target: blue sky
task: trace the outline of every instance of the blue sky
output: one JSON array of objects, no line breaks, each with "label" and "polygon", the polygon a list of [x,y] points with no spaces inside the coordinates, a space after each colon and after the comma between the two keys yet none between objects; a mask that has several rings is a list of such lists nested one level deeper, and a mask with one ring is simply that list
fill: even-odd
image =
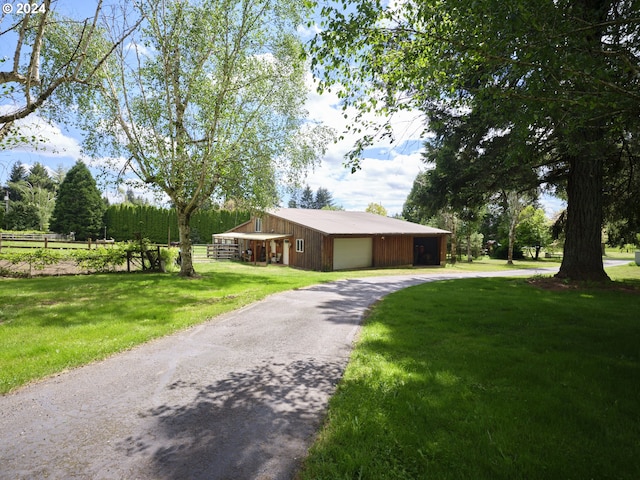
[{"label": "blue sky", "polygon": [[[425,166],[421,160],[422,144],[427,139],[422,137],[424,125],[419,114],[415,112],[403,112],[393,120],[396,141],[392,144],[383,141],[366,150],[361,169],[354,174],[343,166],[345,155],[352,147],[357,137],[347,134],[340,142],[330,145],[320,164],[309,172],[305,181],[314,191],[320,187],[326,188],[332,193],[335,203],[349,210],[364,210],[371,201],[383,205],[390,215],[400,212],[416,176]],[[100,159],[83,158],[81,151],[82,132],[71,131],[60,125],[50,125],[35,114],[20,123],[25,130],[36,132],[48,140],[36,150],[26,147],[9,151],[0,151],[0,184],[4,184],[13,163],[18,160],[27,165],[39,162],[52,169],[60,167],[69,170],[78,159],[83,159],[87,164],[97,166],[103,163]],[[337,96],[329,91],[319,95],[313,86],[313,80],[310,74],[308,78],[309,90],[307,105],[310,119],[333,127],[338,133],[342,133],[347,127]],[[92,0],[58,0],[55,7],[59,12],[70,13],[77,18],[78,14],[88,16],[93,12],[96,2]],[[562,207],[560,202],[549,199],[544,201],[547,213],[551,214]],[[299,31],[303,39],[308,40],[315,30],[301,27]],[[8,45],[0,45],[0,56],[12,58],[13,51],[7,49]],[[119,201],[118,192],[109,187],[107,194],[112,201]],[[0,0],[0,3],[18,3],[5,0]]]}]

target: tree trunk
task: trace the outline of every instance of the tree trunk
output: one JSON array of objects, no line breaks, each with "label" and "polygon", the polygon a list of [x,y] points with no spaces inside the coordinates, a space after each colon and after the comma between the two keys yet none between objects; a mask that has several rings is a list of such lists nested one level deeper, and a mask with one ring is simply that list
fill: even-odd
[{"label": "tree trunk", "polygon": [[455,264],[457,260],[457,220],[454,214],[453,216],[452,214],[451,233],[450,239],[451,243],[451,250],[450,254],[451,258],[451,264]]},{"label": "tree trunk", "polygon": [[567,204],[566,237],[562,263],[556,278],[592,281],[608,281],[609,277],[604,270],[602,258],[601,233],[603,214],[603,201],[602,197],[603,181],[603,161],[601,156],[596,155],[597,158],[579,158],[572,156],[569,160],[569,170],[567,190],[568,198]]},{"label": "tree trunk", "polygon": [[179,275],[185,277],[193,277],[197,275],[193,266],[192,249],[190,226],[190,220],[191,214],[186,212],[180,207],[176,206],[179,234],[180,246],[181,266]]},{"label": "tree trunk", "polygon": [[517,224],[517,216],[512,211],[512,217],[510,220],[509,226],[508,241],[509,241],[508,248],[508,257],[507,262],[509,265],[513,265],[513,253],[515,242],[515,232]]},{"label": "tree trunk", "polygon": [[467,262],[471,264],[473,260],[471,242],[471,230],[469,226],[467,226],[467,233],[466,237],[467,247]]}]

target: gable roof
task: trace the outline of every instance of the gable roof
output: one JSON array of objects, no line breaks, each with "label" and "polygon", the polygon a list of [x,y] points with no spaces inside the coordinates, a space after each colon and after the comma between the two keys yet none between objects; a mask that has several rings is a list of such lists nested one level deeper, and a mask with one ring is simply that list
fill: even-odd
[{"label": "gable roof", "polygon": [[339,234],[350,235],[376,235],[385,234],[390,235],[394,234],[419,235],[425,235],[448,234],[448,231],[366,212],[281,208],[268,212],[272,215],[309,228],[331,235]]}]

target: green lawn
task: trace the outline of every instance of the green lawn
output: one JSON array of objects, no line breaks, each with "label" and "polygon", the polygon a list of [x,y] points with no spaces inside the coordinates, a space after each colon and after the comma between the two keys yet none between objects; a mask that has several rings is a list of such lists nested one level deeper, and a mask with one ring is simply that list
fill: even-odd
[{"label": "green lawn", "polygon": [[[256,267],[244,264],[212,261],[196,265],[201,278],[186,281],[173,274],[104,274],[23,279],[0,278],[0,395],[26,383],[77,366],[101,359],[149,340],[200,323],[220,314],[243,306],[276,292],[343,278],[410,273],[442,273],[440,268],[419,268],[372,270],[332,273],[309,272],[279,267]],[[543,266],[554,262],[517,262],[513,267],[500,260],[485,259],[468,264],[464,262],[447,266],[446,271],[494,270]]]},{"label": "green lawn", "polygon": [[325,424],[298,478],[303,479],[592,479],[640,479],[640,303],[640,268],[633,266],[609,268],[615,288],[542,290],[521,279],[468,279],[431,283],[409,288],[386,297],[371,312],[335,396],[331,400]]},{"label": "green lawn", "polygon": [[[0,278],[0,394],[6,393],[28,382],[106,357],[150,340],[203,322],[222,313],[236,309],[277,292],[344,278],[371,275],[390,275],[417,271],[408,269],[334,273],[309,272],[283,267],[258,267],[241,263],[209,261],[195,265],[201,278],[183,279],[174,274],[148,273],[122,273],[28,278]],[[441,269],[421,270],[420,272],[441,272]]]}]

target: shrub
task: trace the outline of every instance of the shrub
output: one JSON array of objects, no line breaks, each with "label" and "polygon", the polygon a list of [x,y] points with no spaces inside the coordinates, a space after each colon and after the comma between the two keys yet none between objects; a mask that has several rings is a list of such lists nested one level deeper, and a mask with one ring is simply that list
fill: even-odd
[{"label": "shrub", "polygon": [[167,272],[174,272],[178,270],[178,264],[176,263],[179,253],[179,248],[160,248],[161,267],[162,271]]},{"label": "shrub", "polygon": [[[508,245],[500,245],[495,248],[492,254],[492,258],[500,259],[504,259],[504,260],[508,259]],[[519,260],[524,258],[524,254],[521,246],[516,244],[513,249],[513,260]]]},{"label": "shrub", "polygon": [[123,244],[117,244],[110,248],[100,247],[93,250],[76,250],[69,253],[69,257],[75,261],[76,265],[82,268],[99,272],[115,271],[117,266],[123,265],[126,260],[126,253]]},{"label": "shrub", "polygon": [[29,265],[29,271],[28,275],[31,276],[33,269],[39,270],[43,270],[46,266],[55,264],[62,260],[63,256],[60,252],[48,249],[40,248],[36,248],[18,252],[11,252],[0,255],[0,259],[8,261],[13,265],[24,263]]}]

